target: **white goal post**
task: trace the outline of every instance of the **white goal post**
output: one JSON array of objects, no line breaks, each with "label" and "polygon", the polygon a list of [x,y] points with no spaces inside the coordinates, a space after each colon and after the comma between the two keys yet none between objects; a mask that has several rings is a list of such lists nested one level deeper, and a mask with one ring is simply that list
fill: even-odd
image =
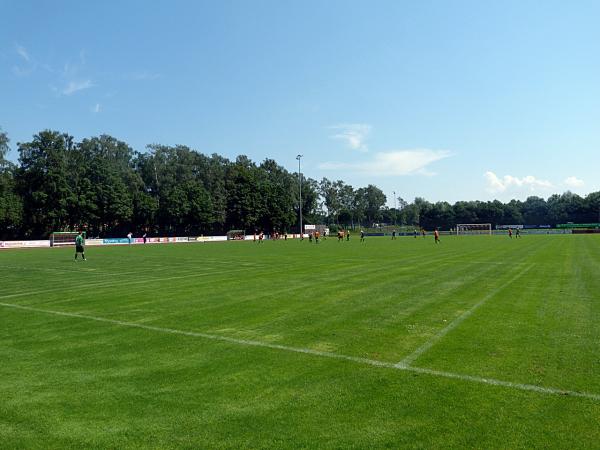
[{"label": "white goal post", "polygon": [[[75,246],[75,239],[79,232],[53,232],[50,236],[50,247],[65,246]],[[82,232],[82,235],[85,241],[86,238],[86,232]]]},{"label": "white goal post", "polygon": [[456,235],[492,235],[492,228],[491,223],[480,223],[478,224],[457,224],[456,229]]}]

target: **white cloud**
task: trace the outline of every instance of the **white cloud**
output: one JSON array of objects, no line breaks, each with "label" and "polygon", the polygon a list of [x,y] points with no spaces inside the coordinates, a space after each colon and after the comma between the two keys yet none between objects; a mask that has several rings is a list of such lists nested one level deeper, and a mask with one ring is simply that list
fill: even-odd
[{"label": "white cloud", "polygon": [[540,190],[546,190],[553,187],[552,183],[546,180],[542,180],[530,175],[520,178],[509,175],[505,175],[500,179],[494,172],[488,171],[484,174],[487,184],[486,190],[491,193],[500,193],[508,191],[520,191],[525,190],[530,192],[534,192]]},{"label": "white cloud", "polygon": [[96,103],[94,107],[92,107],[91,111],[94,113],[99,113],[101,110],[101,105],[98,103]]},{"label": "white cloud", "polygon": [[21,58],[22,58],[27,62],[31,62],[31,59],[26,49],[22,46],[17,44],[16,47],[16,51]]},{"label": "white cloud", "polygon": [[161,77],[160,73],[156,73],[145,71],[140,71],[136,72],[132,72],[125,75],[125,78],[129,80],[139,81],[144,80],[153,80]]},{"label": "white cloud", "polygon": [[77,81],[70,81],[65,88],[62,89],[61,93],[64,95],[71,95],[79,91],[87,89],[93,87],[94,85],[92,81],[88,79],[89,80]]},{"label": "white cloud", "polygon": [[14,75],[20,77],[28,75],[33,72],[33,68],[26,68],[20,67],[16,65],[12,67],[12,71]]},{"label": "white cloud", "polygon": [[22,60],[20,65],[12,65],[12,71],[15,76],[21,77],[26,76],[30,74],[35,70],[37,65],[35,61],[31,57],[25,48],[19,44],[15,44],[15,50]]},{"label": "white cloud", "polygon": [[365,145],[365,141],[372,128],[371,125],[365,124],[340,124],[338,125],[330,126],[329,129],[336,130],[336,134],[329,136],[333,139],[343,140],[351,149],[362,151],[368,151],[368,147]]},{"label": "white cloud", "polygon": [[570,176],[565,179],[563,183],[567,186],[573,188],[579,188],[584,186],[584,181],[574,176]]},{"label": "white cloud", "polygon": [[375,155],[373,160],[360,163],[350,163],[326,162],[319,165],[319,168],[325,170],[332,170],[349,171],[371,175],[386,176],[398,176],[414,174],[431,175],[435,174],[426,170],[427,165],[450,156],[450,152],[425,149],[416,149],[414,150],[404,150],[385,152],[380,152]]}]

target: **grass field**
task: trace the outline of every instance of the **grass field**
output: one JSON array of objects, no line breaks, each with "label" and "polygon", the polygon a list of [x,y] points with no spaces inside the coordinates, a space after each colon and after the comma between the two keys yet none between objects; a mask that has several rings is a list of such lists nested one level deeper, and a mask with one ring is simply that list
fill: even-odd
[{"label": "grass field", "polygon": [[441,245],[435,246],[432,238],[378,238],[340,243],[330,239],[318,245],[297,241],[190,244],[87,248],[88,262],[73,262],[71,249],[0,251],[0,448],[173,448],[533,448],[600,448],[600,236],[572,236],[528,236],[518,240],[501,237],[443,237]]}]

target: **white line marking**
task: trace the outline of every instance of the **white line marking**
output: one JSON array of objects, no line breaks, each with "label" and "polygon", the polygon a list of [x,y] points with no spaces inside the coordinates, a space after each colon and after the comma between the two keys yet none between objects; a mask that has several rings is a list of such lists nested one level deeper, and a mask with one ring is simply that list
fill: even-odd
[{"label": "white line marking", "polygon": [[458,326],[479,308],[496,295],[507,286],[513,283],[527,273],[534,265],[529,265],[529,266],[496,289],[490,292],[486,295],[477,303],[454,320],[444,328],[442,329],[428,341],[419,347],[413,352],[396,364],[400,367],[405,367],[409,366],[419,357],[426,352],[442,338]]},{"label": "white line marking", "polygon": [[560,389],[556,388],[525,384],[467,375],[418,367],[400,365],[394,363],[310,349],[288,346],[253,340],[240,339],[198,332],[186,331],[141,324],[75,313],[48,310],[14,304],[0,302],[0,306],[22,310],[59,316],[89,320],[121,326],[171,334],[194,337],[240,345],[266,348],[290,352],[348,361],[383,368],[405,371],[437,377],[446,378],[514,389],[552,395],[559,395],[589,399],[600,402],[600,394]]},{"label": "white line marking", "polygon": [[495,386],[500,386],[525,391],[529,391],[543,394],[558,395],[583,398],[600,401],[600,394],[596,394],[587,392],[574,391],[528,384],[517,383],[490,378],[481,377],[436,370],[432,369],[409,366],[403,367],[396,365],[394,367],[398,369],[403,370],[440,377],[456,379],[463,381],[468,381]]}]

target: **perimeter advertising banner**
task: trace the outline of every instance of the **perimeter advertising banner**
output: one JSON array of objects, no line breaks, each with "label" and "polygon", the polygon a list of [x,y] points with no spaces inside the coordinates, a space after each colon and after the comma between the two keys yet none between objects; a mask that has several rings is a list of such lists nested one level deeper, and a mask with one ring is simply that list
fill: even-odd
[{"label": "perimeter advertising banner", "polygon": [[578,224],[572,223],[568,223],[566,224],[557,224],[556,227],[559,228],[575,229],[580,228],[586,228],[593,229],[600,228],[600,223],[586,223]]},{"label": "perimeter advertising banner", "polygon": [[103,239],[103,244],[107,245],[124,244],[129,244],[130,242],[131,241],[127,238],[105,238],[107,239]]},{"label": "perimeter advertising banner", "polygon": [[[227,236],[200,236],[202,237],[197,237],[195,238],[196,242],[211,242],[224,241],[228,241]],[[190,242],[191,240],[193,238],[190,238]]]},{"label": "perimeter advertising banner", "polygon": [[524,227],[524,225],[520,224],[517,224],[513,225],[496,225],[496,229],[518,229],[523,229]]},{"label": "perimeter advertising banner", "polygon": [[28,241],[0,241],[0,249],[21,248],[37,248],[50,247],[50,240],[30,240]]}]

